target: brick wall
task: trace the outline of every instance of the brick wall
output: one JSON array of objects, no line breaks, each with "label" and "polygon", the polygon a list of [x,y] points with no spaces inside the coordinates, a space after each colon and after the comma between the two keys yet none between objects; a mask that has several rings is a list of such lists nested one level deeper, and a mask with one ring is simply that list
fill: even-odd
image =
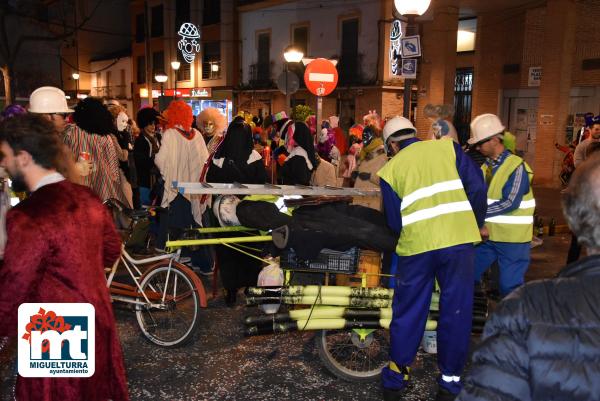
[{"label": "brick wall", "polygon": [[577,14],[575,47],[576,46],[575,56],[573,62],[573,86],[596,86],[600,85],[600,69],[582,71],[582,61],[586,59],[593,59],[600,58],[600,31],[599,27],[600,21],[600,2],[593,0],[584,1],[578,2],[576,6]]},{"label": "brick wall", "polygon": [[545,47],[544,40],[546,17],[546,7],[541,7],[528,10],[525,16],[525,33],[522,52],[521,68],[520,87],[524,88],[528,88],[529,67],[542,67],[542,59],[543,51]]},{"label": "brick wall", "polygon": [[573,65],[572,61],[575,53],[575,32],[576,16],[574,0],[548,0],[547,5],[542,52],[542,59],[543,75],[539,93],[538,119],[534,169],[537,185],[550,186],[557,185],[560,168],[561,156],[554,148],[554,143],[560,140],[564,135],[569,105]]},{"label": "brick wall", "polygon": [[498,113],[498,100],[499,90],[501,86],[502,72],[502,67],[504,63],[504,40],[506,33],[506,22],[502,15],[496,14],[488,14],[478,17],[478,28],[476,42],[476,49],[474,71],[473,98],[472,117],[485,113]]}]

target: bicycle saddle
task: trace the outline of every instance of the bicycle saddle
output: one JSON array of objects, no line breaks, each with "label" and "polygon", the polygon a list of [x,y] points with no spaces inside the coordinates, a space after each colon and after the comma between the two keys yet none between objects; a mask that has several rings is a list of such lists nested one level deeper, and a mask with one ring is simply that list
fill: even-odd
[{"label": "bicycle saddle", "polygon": [[126,205],[117,199],[109,198],[102,203],[111,209],[115,209],[131,219],[138,219],[150,216],[149,210],[142,209],[138,210],[127,207]]}]

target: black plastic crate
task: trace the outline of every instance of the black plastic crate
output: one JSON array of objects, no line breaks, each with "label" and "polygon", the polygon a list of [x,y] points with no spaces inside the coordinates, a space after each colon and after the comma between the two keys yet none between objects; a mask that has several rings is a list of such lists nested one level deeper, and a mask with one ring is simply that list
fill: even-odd
[{"label": "black plastic crate", "polygon": [[317,258],[312,260],[304,260],[297,257],[294,249],[284,250],[280,256],[280,265],[282,269],[297,270],[303,270],[319,272],[326,272],[348,274],[353,274],[357,271],[359,260],[359,248],[355,247],[344,252],[327,249],[322,249]]}]

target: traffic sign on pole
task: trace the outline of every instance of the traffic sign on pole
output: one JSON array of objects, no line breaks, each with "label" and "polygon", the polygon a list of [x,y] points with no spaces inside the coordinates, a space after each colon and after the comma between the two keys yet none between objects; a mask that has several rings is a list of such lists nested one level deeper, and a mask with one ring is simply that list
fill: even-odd
[{"label": "traffic sign on pole", "polygon": [[304,79],[307,89],[313,94],[317,96],[327,96],[335,90],[338,82],[338,72],[333,62],[323,58],[319,58],[312,61],[307,65],[305,70]]}]

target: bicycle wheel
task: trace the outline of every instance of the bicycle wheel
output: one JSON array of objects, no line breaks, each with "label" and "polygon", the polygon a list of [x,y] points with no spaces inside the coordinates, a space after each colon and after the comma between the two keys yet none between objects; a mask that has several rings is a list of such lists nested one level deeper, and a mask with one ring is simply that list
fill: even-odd
[{"label": "bicycle wheel", "polygon": [[378,379],[382,369],[389,362],[389,331],[384,329],[356,329],[352,330],[321,330],[315,335],[316,346],[321,360],[329,371],[337,377],[346,381],[354,382],[359,381],[364,382]]},{"label": "bicycle wheel", "polygon": [[[167,262],[152,269],[144,275],[141,284],[141,288],[151,304],[136,305],[136,317],[141,330],[146,338],[153,343],[165,347],[171,347],[182,345],[191,340],[197,328],[199,322],[200,300],[198,289],[194,286],[193,281],[186,272],[181,269],[174,263],[170,266]],[[136,299],[141,302],[147,302],[143,296]]]}]

